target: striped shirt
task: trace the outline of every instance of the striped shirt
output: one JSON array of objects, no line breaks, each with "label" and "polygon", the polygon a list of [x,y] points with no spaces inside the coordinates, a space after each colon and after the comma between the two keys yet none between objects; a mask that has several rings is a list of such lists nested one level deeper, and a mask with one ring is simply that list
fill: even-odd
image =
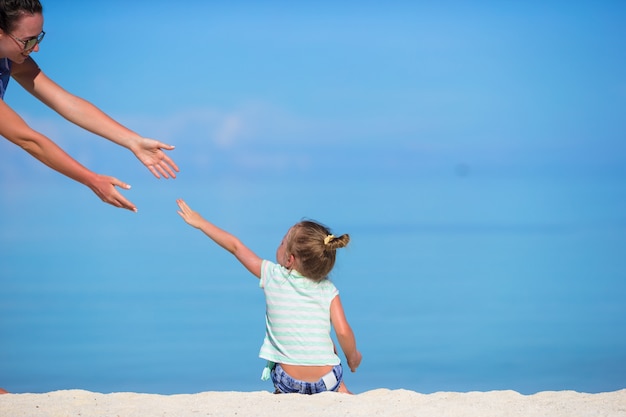
[{"label": "striped shirt", "polygon": [[338,291],[332,282],[327,279],[316,282],[305,277],[296,271],[290,271],[280,265],[264,260],[262,264],[260,287],[264,290],[266,301],[266,335],[259,354],[261,358],[277,363],[312,366],[340,364],[340,359],[336,354],[331,336],[330,307],[331,301],[338,295]]}]

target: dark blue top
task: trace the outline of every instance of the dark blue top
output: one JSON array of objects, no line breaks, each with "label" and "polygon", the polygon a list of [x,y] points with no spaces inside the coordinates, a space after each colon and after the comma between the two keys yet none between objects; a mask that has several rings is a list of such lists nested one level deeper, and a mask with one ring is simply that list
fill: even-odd
[{"label": "dark blue top", "polygon": [[0,99],[3,99],[10,77],[11,73],[11,66],[12,62],[7,58],[1,58],[0,61]]}]

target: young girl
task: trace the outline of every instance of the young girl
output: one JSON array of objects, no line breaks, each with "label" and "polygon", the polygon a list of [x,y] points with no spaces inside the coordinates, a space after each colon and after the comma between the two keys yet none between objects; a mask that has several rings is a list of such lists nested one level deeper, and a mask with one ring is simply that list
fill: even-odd
[{"label": "young girl", "polygon": [[349,235],[334,237],[326,227],[311,221],[303,221],[290,228],[277,249],[276,256],[277,264],[260,258],[233,235],[215,226],[189,207],[183,200],[177,200],[179,208],[178,214],[190,225],[199,229],[219,245],[230,252],[254,275],[258,278],[266,296],[266,334],[259,356],[269,362],[262,379],[272,378],[277,393],[296,393],[311,394],[327,391],[335,391],[349,393],[342,379],[343,370],[330,335],[331,323],[351,371],[355,372],[363,357],[357,349],[354,335],[346,319],[337,289],[327,277],[335,263],[336,249],[344,247],[349,243]]}]

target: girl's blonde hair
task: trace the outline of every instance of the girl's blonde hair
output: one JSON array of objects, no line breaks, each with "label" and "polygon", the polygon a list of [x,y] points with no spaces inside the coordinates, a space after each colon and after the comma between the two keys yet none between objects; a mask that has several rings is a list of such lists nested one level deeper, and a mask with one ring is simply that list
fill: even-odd
[{"label": "girl's blonde hair", "polygon": [[326,278],[334,266],[336,255],[336,249],[345,247],[349,243],[350,239],[349,235],[345,234],[338,237],[333,236],[327,227],[319,223],[309,220],[305,220],[298,223],[292,227],[287,240],[285,249],[287,254],[295,255],[296,263],[296,269],[307,278],[316,281],[320,281]]}]

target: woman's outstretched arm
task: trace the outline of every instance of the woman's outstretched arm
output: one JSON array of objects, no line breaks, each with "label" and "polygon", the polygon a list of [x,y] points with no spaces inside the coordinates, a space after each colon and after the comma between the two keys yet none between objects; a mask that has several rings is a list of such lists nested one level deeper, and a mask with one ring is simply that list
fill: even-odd
[{"label": "woman's outstretched arm", "polygon": [[52,140],[30,128],[23,119],[8,106],[4,101],[0,99],[0,135],[22,148],[41,162],[60,173],[88,187],[103,201],[116,207],[124,208],[132,211],[136,211],[135,205],[122,196],[116,188],[130,189],[129,185],[115,178],[94,173],[82,165],[65,152]]},{"label": "woman's outstretched arm", "polygon": [[135,155],[150,171],[156,177],[175,178],[179,168],[174,162],[164,151],[174,150],[174,146],[163,143],[153,139],[143,137],[127,128],[106,114],[97,107],[88,101],[70,93],[50,79],[38,66],[30,56],[22,64],[14,64],[12,70],[12,77],[22,85],[30,93],[67,120],[86,130],[109,140],[132,151]]}]

